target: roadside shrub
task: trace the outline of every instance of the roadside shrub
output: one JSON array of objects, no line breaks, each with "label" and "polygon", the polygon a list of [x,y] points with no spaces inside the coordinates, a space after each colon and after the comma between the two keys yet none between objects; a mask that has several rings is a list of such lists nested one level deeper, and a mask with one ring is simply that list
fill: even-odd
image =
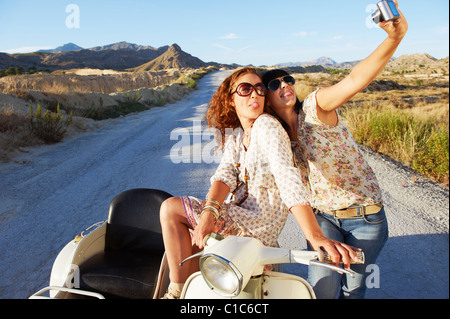
[{"label": "roadside shrub", "polygon": [[17,129],[21,126],[23,125],[25,120],[24,117],[13,113],[1,112],[0,110],[0,132],[3,133],[10,131],[13,131]]},{"label": "roadside shrub", "polygon": [[449,132],[443,128],[439,128],[437,131],[433,130],[425,144],[423,149],[416,157],[413,162],[413,168],[423,174],[429,175],[436,180],[445,184],[449,184]]},{"label": "roadside shrub", "polygon": [[197,81],[195,79],[191,78],[187,83],[187,85],[189,88],[193,88],[196,89],[197,87]]},{"label": "roadside shrub", "polygon": [[131,105],[131,106],[139,103],[139,102],[142,98],[137,91],[135,93],[131,95],[130,92],[126,92],[128,93],[122,93],[123,102],[120,102],[126,105]]},{"label": "roadside shrub", "polygon": [[438,127],[430,121],[425,121],[418,119],[413,115],[399,110],[395,111],[388,109],[380,109],[356,106],[351,107],[347,107],[343,110],[342,115],[347,126],[357,142],[371,148],[375,151],[386,155],[441,183],[448,184],[449,174],[449,141],[448,128],[442,127]]},{"label": "roadside shrub", "polygon": [[46,143],[50,144],[52,143],[56,143],[62,140],[66,132],[68,127],[72,120],[72,112],[65,120],[60,112],[59,104],[55,113],[47,110],[42,116],[42,111],[40,105],[38,104],[36,112],[33,112],[33,109],[30,105],[30,112],[29,127],[31,132]]},{"label": "roadside shrub", "polygon": [[194,75],[184,76],[179,80],[182,85],[186,85],[190,88],[195,89],[197,88],[197,81],[200,77],[199,75],[193,74]]}]

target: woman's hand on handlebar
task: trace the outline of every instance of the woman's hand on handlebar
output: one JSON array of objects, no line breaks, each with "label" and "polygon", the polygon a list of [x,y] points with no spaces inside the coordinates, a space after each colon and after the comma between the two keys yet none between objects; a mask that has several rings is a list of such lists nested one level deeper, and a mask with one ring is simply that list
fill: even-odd
[{"label": "woman's hand on handlebar", "polygon": [[317,237],[319,238],[310,239],[309,242],[313,249],[317,251],[321,249],[327,252],[331,256],[333,263],[333,265],[337,266],[341,263],[343,263],[345,269],[350,269],[350,264],[351,260],[358,261],[358,258],[355,251],[361,251],[361,249],[353,247],[335,240],[332,240],[325,237]]},{"label": "woman's hand on handlebar", "polygon": [[203,243],[204,237],[211,233],[215,232],[214,216],[210,213],[206,213],[202,214],[198,223],[194,230],[194,232],[192,240],[193,245],[194,245],[198,246],[201,250],[204,246]]}]

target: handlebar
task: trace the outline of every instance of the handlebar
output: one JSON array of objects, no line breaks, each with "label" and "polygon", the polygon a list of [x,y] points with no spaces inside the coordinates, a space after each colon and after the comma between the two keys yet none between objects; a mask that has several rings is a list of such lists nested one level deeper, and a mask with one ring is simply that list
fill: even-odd
[{"label": "handlebar", "polygon": [[[347,270],[333,265],[332,259],[330,255],[323,250],[315,251],[291,250],[287,249],[264,246],[260,241],[254,238],[248,238],[236,236],[230,236],[226,238],[227,244],[223,241],[224,247],[221,242],[219,252],[217,252],[216,245],[224,239],[221,235],[211,234],[204,238],[205,248],[204,250],[187,258],[180,263],[180,267],[185,262],[194,258],[202,256],[206,251],[211,252],[211,249],[220,256],[221,253],[231,256],[236,255],[236,248],[241,247],[242,249],[254,252],[259,250],[258,259],[255,263],[261,265],[267,264],[290,263],[298,263],[313,266],[323,267],[341,273],[345,273],[355,278],[356,273],[351,270]],[[355,252],[359,260],[356,262],[352,260],[351,263],[364,264],[364,256],[363,252]]]},{"label": "handlebar", "polygon": [[[350,264],[364,264],[365,262],[365,256],[363,252],[361,251],[355,251],[355,253],[358,259],[358,261],[356,261],[352,259],[350,260]],[[323,252],[318,254],[320,255],[320,261],[328,264],[332,264],[333,263],[331,255],[329,255],[326,251],[321,251]],[[339,263],[343,263],[342,258],[339,261]]]}]

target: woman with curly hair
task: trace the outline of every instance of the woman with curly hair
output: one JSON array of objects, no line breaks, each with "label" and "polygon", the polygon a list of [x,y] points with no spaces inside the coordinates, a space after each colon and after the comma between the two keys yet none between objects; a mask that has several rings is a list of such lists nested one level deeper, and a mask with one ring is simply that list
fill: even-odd
[{"label": "woman with curly hair", "polygon": [[[308,192],[301,183],[299,171],[295,168],[289,138],[282,126],[276,119],[264,112],[266,89],[255,68],[243,68],[230,75],[220,86],[212,99],[206,116],[209,126],[219,131],[222,136],[219,141],[223,151],[222,159],[215,173],[211,178],[211,186],[205,200],[188,196],[171,198],[165,201],[161,207],[160,216],[164,241],[170,272],[170,286],[164,298],[179,298],[183,286],[188,276],[198,268],[198,264],[188,261],[180,268],[179,263],[203,247],[203,238],[214,231],[224,236],[233,235],[253,237],[258,239],[268,246],[276,246],[277,239],[286,221],[289,211],[294,215],[308,240],[328,251],[336,261],[342,256],[348,268],[351,258],[357,258],[351,247],[327,239],[320,230],[306,196]],[[231,196],[225,201],[230,192]]]}]

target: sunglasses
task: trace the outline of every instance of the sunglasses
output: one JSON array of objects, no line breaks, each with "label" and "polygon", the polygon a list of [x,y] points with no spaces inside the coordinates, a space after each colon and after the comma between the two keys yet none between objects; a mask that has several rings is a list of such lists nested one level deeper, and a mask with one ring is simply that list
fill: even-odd
[{"label": "sunglasses", "polygon": [[244,97],[251,95],[254,90],[255,90],[258,95],[261,96],[265,96],[267,91],[266,86],[262,83],[258,83],[254,85],[244,82],[245,83],[240,83],[237,87],[234,92],[230,92],[231,95],[235,93],[237,93],[239,96]]},{"label": "sunglasses", "polygon": [[275,91],[278,90],[281,84],[281,80],[282,81],[289,85],[293,85],[295,84],[295,80],[292,76],[288,75],[281,78],[278,78],[273,80],[268,83],[268,86],[271,91]]}]

